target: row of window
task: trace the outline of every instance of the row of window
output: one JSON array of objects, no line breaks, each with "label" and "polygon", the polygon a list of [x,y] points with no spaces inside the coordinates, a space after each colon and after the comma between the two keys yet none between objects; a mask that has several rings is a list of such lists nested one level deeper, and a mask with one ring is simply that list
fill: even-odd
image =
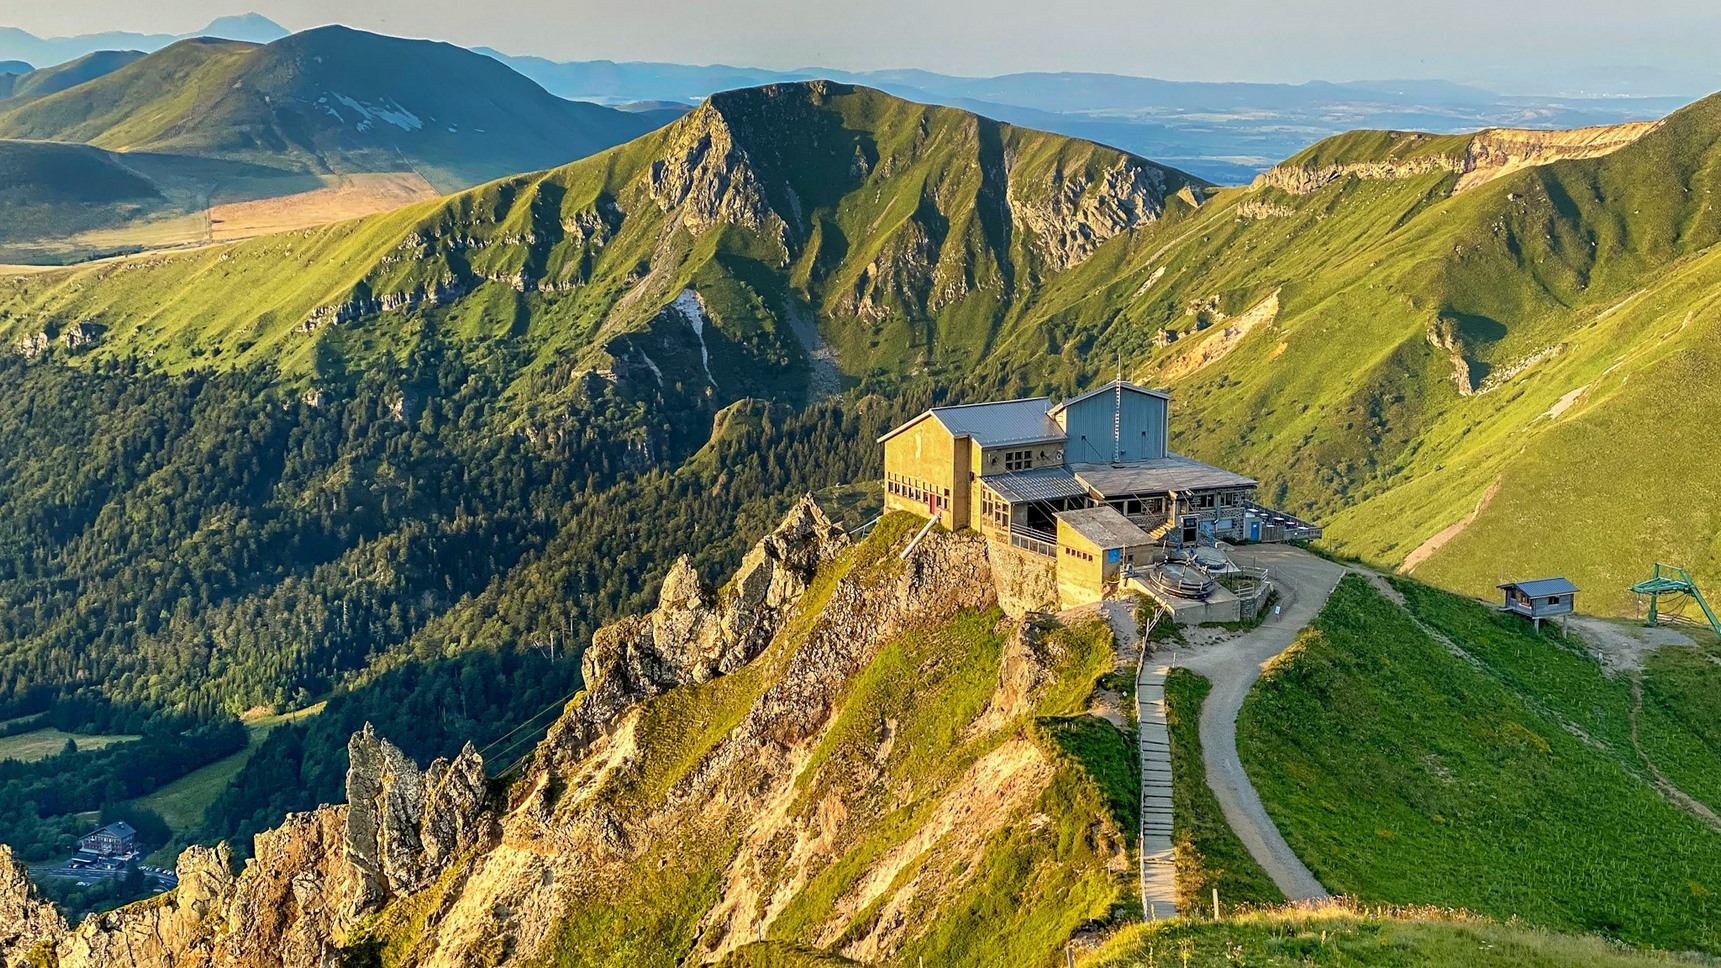
[{"label": "row of window", "polygon": [[1217,495],[1211,494],[1203,494],[1195,496],[1189,503],[1192,507],[1199,509],[1211,509],[1217,507],[1235,507],[1240,505],[1242,499],[1240,494],[1233,492],[1228,492]]},{"label": "row of window", "polygon": [[982,516],[984,521],[1001,530],[1008,530],[1010,523],[1010,505],[997,496],[988,488],[982,487],[981,491],[982,499]]},{"label": "row of window", "polygon": [[1084,561],[1091,562],[1095,560],[1095,556],[1090,553],[1066,546],[1063,546],[1063,553],[1068,556]]},{"label": "row of window", "polygon": [[942,488],[899,474],[887,473],[885,485],[888,493],[920,503],[930,502],[934,497],[939,498],[941,510],[949,505],[950,493],[949,488]]}]

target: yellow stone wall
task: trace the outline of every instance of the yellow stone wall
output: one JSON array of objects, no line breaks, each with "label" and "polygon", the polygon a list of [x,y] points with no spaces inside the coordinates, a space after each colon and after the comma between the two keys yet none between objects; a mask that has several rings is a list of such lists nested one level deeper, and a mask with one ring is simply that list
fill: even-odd
[{"label": "yellow stone wall", "polygon": [[1061,606],[1066,609],[1103,600],[1107,575],[1116,577],[1119,565],[1105,563],[1105,552],[1061,520],[1057,528],[1058,552],[1056,567],[1058,591]]},{"label": "yellow stone wall", "polygon": [[887,510],[904,510],[925,517],[929,505],[923,494],[934,493],[940,495],[941,523],[953,530],[972,525],[969,484],[971,449],[966,438],[958,443],[936,419],[928,417],[887,441],[885,445],[885,506]]}]

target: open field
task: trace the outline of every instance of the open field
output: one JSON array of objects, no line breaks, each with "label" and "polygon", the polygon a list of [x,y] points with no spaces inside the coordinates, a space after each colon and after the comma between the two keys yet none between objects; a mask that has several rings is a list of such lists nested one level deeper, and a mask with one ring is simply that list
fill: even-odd
[{"label": "open field", "polygon": [[[280,724],[302,720],[320,712],[326,704],[318,703],[305,709],[286,714],[261,716],[247,719],[246,724],[250,734],[246,749],[196,770],[134,802],[161,815],[179,840],[202,824],[205,811],[246,764],[270,732]],[[150,863],[171,867],[182,843],[174,843],[164,846],[148,859]]]},{"label": "open field", "polygon": [[212,241],[227,241],[292,230],[384,212],[410,204],[435,198],[440,195],[431,184],[415,172],[326,176],[324,188],[280,197],[217,203],[208,210],[208,235]]},{"label": "open field", "polygon": [[43,269],[27,263],[70,264],[117,254],[146,254],[159,250],[178,250],[296,230],[385,212],[440,196],[433,186],[416,172],[385,173],[318,176],[227,178],[219,182],[202,182],[185,175],[163,176],[162,189],[173,204],[156,214],[65,236],[15,240],[0,247],[0,259],[19,262],[22,271]]},{"label": "open field", "polygon": [[15,759],[30,762],[45,759],[60,752],[68,739],[75,740],[80,750],[98,749],[118,743],[137,740],[142,737],[134,735],[83,735],[67,733],[52,727],[8,737],[0,737],[0,760]]}]

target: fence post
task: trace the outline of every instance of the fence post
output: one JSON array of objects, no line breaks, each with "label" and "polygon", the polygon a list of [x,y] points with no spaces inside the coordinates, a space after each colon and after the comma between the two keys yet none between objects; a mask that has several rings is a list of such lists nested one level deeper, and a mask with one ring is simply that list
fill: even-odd
[{"label": "fence post", "polygon": [[1212,890],[1213,914],[1214,920],[1217,921],[1221,919],[1221,913],[1219,891],[1217,887]]}]

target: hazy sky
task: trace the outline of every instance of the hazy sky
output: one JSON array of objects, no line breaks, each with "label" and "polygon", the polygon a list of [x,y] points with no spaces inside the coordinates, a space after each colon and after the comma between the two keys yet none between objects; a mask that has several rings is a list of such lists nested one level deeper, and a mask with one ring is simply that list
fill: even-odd
[{"label": "hazy sky", "polygon": [[1712,0],[1295,0],[1085,0],[1079,4],[1029,0],[616,0],[0,0],[0,22],[46,35],[117,29],[165,33],[191,32],[217,16],[254,9],[294,30],[334,22],[408,36],[428,37],[562,59],[659,60],[780,67],[820,65],[852,69],[920,67],[952,73],[991,74],[1022,70],[1092,70],[1176,78],[1289,81],[1397,77],[1487,78],[1637,72],[1721,78],[1721,5]]}]

